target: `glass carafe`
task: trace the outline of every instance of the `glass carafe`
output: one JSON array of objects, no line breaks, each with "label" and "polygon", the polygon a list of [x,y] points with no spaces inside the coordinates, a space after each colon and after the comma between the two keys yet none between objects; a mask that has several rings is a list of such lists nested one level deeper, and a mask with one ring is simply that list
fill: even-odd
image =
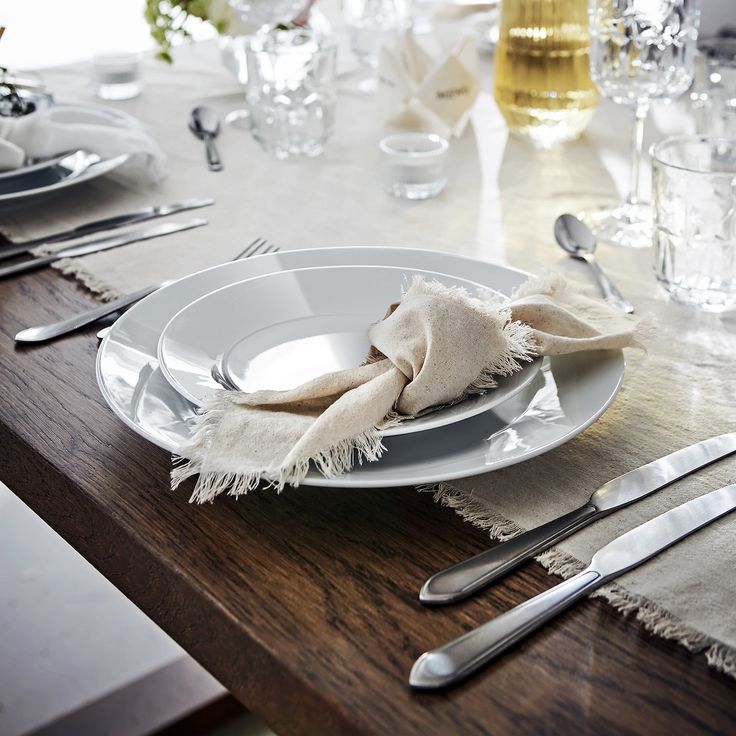
[{"label": "glass carafe", "polygon": [[527,139],[539,147],[548,147],[578,137],[589,123],[598,101],[598,94],[589,72],[590,40],[586,0],[503,0],[500,36],[495,58],[495,98],[512,134]]}]

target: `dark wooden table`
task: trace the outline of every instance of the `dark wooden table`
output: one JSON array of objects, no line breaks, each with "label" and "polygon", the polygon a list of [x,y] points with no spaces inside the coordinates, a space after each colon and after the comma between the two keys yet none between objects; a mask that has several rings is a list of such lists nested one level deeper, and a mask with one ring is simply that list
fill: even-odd
[{"label": "dark wooden table", "polygon": [[342,491],[316,488],[254,493],[237,502],[223,499],[203,508],[188,505],[188,486],[175,493],[168,491],[169,456],[132,433],[113,417],[98,392],[94,375],[96,342],[93,329],[46,346],[15,349],[12,336],[18,329],[64,316],[93,301],[80,288],[49,271],[0,283],[0,479],[254,712],[260,715],[280,734],[359,734],[380,736],[406,734],[736,733],[736,682],[708,668],[703,657],[646,633],[636,621],[624,619],[599,600],[582,603],[468,683],[445,694],[417,694],[408,689],[407,675],[416,656],[555,583],[536,563],[468,603],[440,610],[425,609],[416,594],[427,574],[487,546],[486,536],[411,488]]}]

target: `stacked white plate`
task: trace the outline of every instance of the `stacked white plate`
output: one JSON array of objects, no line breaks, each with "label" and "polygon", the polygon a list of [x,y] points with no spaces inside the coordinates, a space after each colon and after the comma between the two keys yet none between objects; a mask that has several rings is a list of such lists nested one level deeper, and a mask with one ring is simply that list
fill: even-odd
[{"label": "stacked white plate", "polygon": [[[61,152],[55,157],[25,165],[20,168],[0,172],[0,206],[30,197],[52,193],[113,172],[131,158],[128,153],[104,159],[90,151],[78,150]],[[87,106],[82,105],[56,105],[64,109],[66,125],[73,125],[77,123],[81,126],[90,122],[98,127],[107,125],[118,129],[122,126],[138,125],[135,119],[126,113],[113,108],[98,106],[94,107],[94,117],[90,120]]]},{"label": "stacked white plate", "polygon": [[[173,453],[191,438],[197,409],[211,394],[228,386],[248,391],[266,388],[287,389],[328,371],[356,366],[364,360],[368,349],[367,330],[401,294],[402,287],[416,275],[472,291],[491,290],[506,295],[527,278],[526,274],[501,266],[434,251],[392,248],[338,247],[275,253],[229,263],[186,277],[154,293],[126,312],[115,324],[99,349],[97,368],[99,386],[111,409],[135,432]],[[562,444],[586,428],[606,410],[622,383],[624,364],[621,351],[598,351],[533,362],[487,393],[384,431],[386,452],[380,461],[363,465],[338,478],[326,479],[316,471],[309,472],[305,484],[342,487],[377,487],[430,483],[478,474],[526,460]]]}]

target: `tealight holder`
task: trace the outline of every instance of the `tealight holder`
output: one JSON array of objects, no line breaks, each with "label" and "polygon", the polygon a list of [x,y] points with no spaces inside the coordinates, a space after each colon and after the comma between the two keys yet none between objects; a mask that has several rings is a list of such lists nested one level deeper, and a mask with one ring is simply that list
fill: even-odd
[{"label": "tealight holder", "polygon": [[92,59],[91,68],[92,77],[96,93],[101,99],[110,100],[124,100],[133,98],[139,95],[143,90],[142,71],[143,54],[139,53],[119,52],[107,52],[95,55]]},{"label": "tealight holder", "polygon": [[449,145],[447,140],[435,134],[415,133],[402,133],[389,136],[380,141],[379,146],[381,154],[385,190],[397,197],[412,200],[421,200],[438,196],[445,188],[447,183],[446,166]]}]

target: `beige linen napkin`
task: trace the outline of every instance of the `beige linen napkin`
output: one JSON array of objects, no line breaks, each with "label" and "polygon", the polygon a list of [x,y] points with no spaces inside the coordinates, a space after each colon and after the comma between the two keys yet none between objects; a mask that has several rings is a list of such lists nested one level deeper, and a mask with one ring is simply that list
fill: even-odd
[{"label": "beige linen napkin", "polygon": [[187,460],[172,471],[172,488],[193,474],[199,474],[192,501],[207,502],[225,490],[236,497],[264,482],[281,490],[287,483],[298,487],[312,463],[328,478],[349,471],[355,461],[376,461],[383,453],[380,430],[430,409],[461,401],[470,394],[494,389],[496,376],[511,374],[536,355],[554,355],[589,349],[620,348],[634,344],[634,321],[615,312],[609,305],[572,292],[560,277],[530,280],[516,291],[510,303],[489,295],[471,296],[467,291],[416,278],[398,303],[390,307],[388,315],[368,330],[372,349],[365,365],[327,374],[288,391],[219,392],[206,404],[193,442],[179,451]]}]

